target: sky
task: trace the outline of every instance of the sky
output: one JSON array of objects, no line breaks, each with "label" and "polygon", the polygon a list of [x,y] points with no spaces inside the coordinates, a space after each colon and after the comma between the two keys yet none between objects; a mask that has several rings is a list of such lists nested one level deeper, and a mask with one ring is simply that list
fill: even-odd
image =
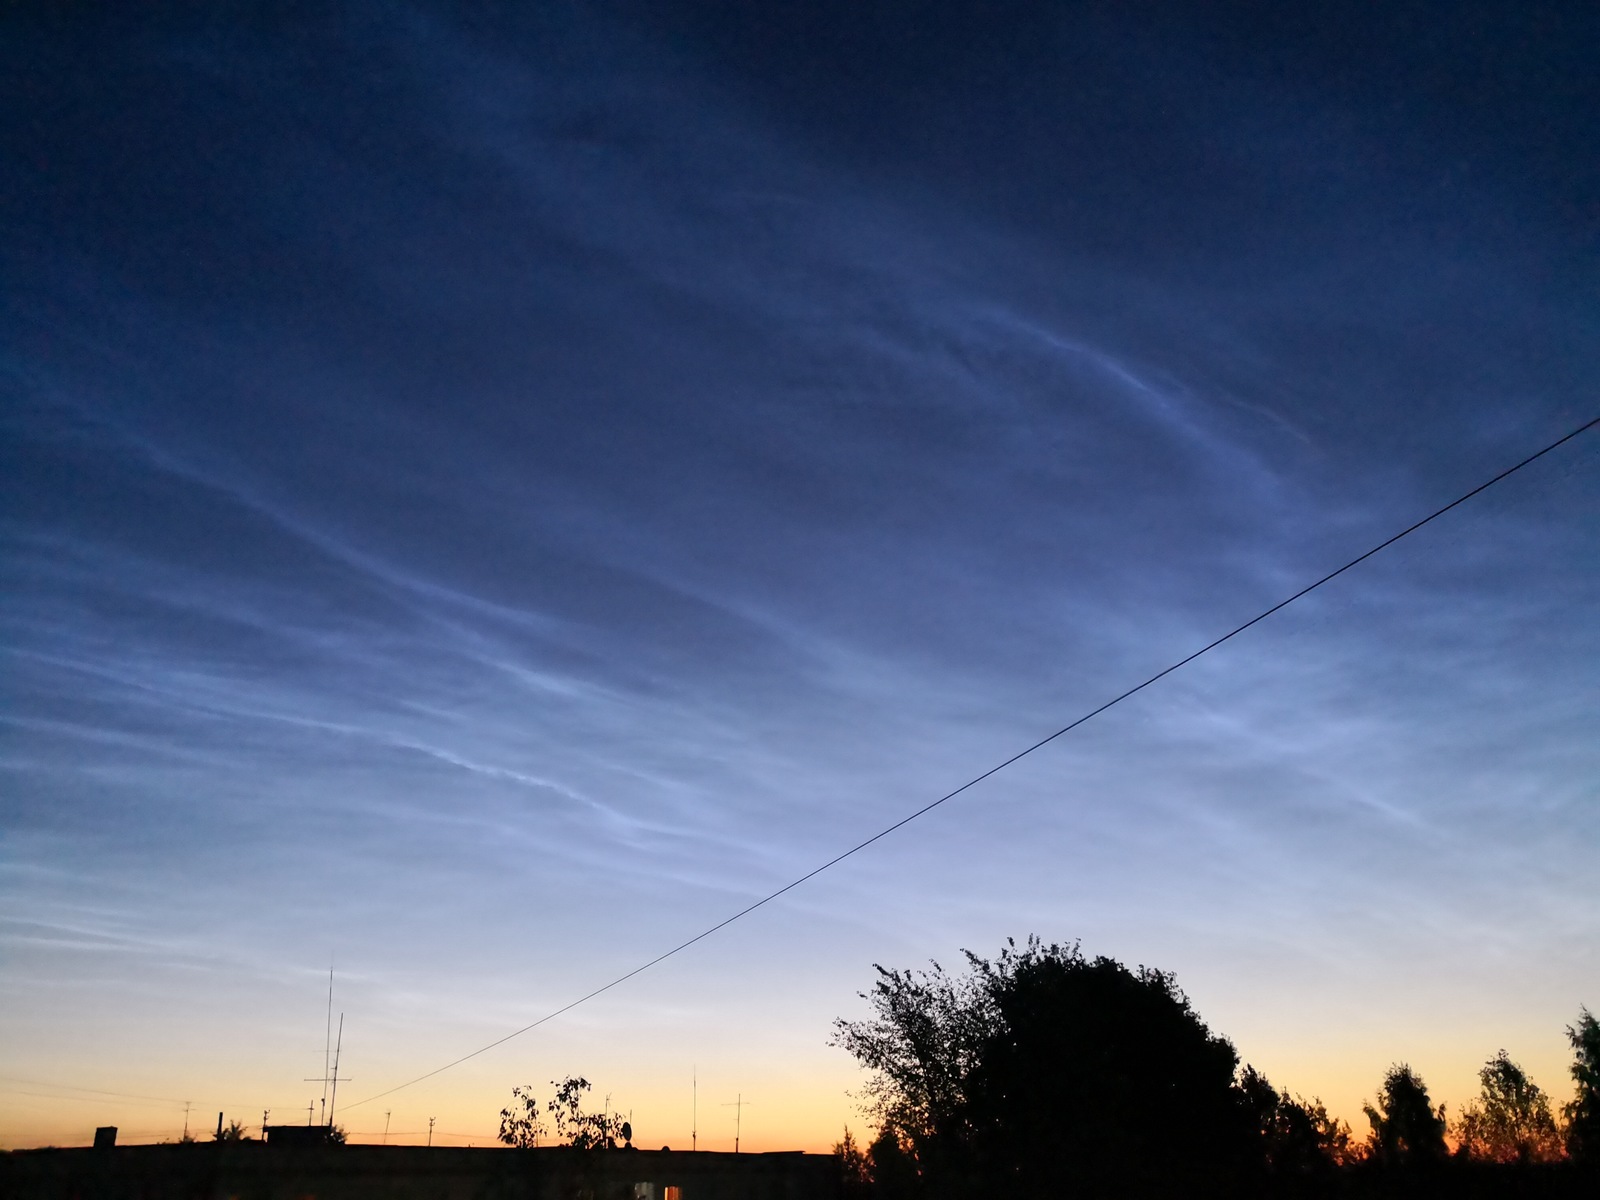
[{"label": "sky", "polygon": [[1215,651],[712,937],[558,1018],[417,1085],[387,1092],[542,1017],[723,919],[1132,686],[1600,413],[1598,12],[1587,5],[959,5],[898,3],[6,7],[0,39],[0,540],[0,1146],[85,1143],[101,1123],[147,1142],[231,1120],[298,1120],[322,1098],[330,968],[343,1032],[337,1119],[358,1140],[487,1144],[513,1086],[585,1075],[652,1147],[743,1148],[827,1148],[859,1113],[860,1070],[828,1040],[834,1019],[865,1017],[874,966],[953,965],[1031,934],[1174,972],[1200,1014],[1280,1087],[1322,1099],[1364,1136],[1361,1106],[1392,1062],[1409,1062],[1454,1111],[1502,1046],[1559,1102],[1570,1094],[1564,1028],[1600,991],[1600,430],[1587,433]]}]

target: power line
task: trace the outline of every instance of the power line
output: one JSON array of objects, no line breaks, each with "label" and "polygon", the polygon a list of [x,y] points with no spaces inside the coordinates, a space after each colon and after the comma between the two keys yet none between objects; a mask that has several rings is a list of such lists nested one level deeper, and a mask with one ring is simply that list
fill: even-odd
[{"label": "power line", "polygon": [[773,901],[958,796],[1206,654],[1548,454],[1600,424],[1599,415],[1538,450],[1219,637],[943,795],[833,857],[817,867],[655,957],[532,1022],[438,1068],[346,1107],[354,1108],[420,1083],[539,1027],[665,961]]},{"label": "power line", "polygon": [[180,1108],[184,1102],[176,1099],[77,1086],[6,1075],[0,1075],[0,1080],[73,1092],[87,1092],[95,1095],[157,1102]]},{"label": "power line", "polygon": [[[107,1107],[107,1101],[99,1096],[81,1096],[65,1095],[55,1092],[42,1092],[7,1086],[0,1086],[0,1094],[14,1095],[45,1099],[64,1103],[89,1104]],[[178,1102],[146,1100],[133,1100],[131,1105],[139,1107],[155,1107],[166,1109],[181,1107]],[[125,1102],[118,1107],[127,1107],[129,1103]]]},{"label": "power line", "polygon": [[[75,1103],[106,1103],[103,1097],[111,1097],[119,1100],[140,1102],[141,1107],[165,1106],[184,1111],[195,1106],[193,1102],[173,1098],[70,1085],[0,1074],[0,1084],[17,1083],[33,1088],[56,1089],[52,1091],[38,1092],[0,1086],[0,1092],[4,1092]],[[234,1102],[212,1099],[226,1108],[252,1108],[255,1102]],[[61,1093],[86,1093],[86,1095],[70,1095]]]}]

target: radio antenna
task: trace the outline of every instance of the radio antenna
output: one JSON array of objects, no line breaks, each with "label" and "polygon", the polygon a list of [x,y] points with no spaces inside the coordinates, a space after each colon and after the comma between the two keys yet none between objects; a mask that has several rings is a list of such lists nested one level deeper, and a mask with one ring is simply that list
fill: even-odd
[{"label": "radio antenna", "polygon": [[330,1062],[330,1052],[332,1037],[332,1019],[331,1014],[332,1008],[334,973],[332,966],[330,966],[325,1031],[324,1088],[322,1099],[322,1107],[326,1113],[328,1097],[328,1082]]},{"label": "radio antenna", "polygon": [[331,1083],[332,1087],[328,1110],[327,1123],[329,1130],[333,1128],[334,1108],[336,1103],[337,1085],[341,1080],[338,1073],[342,1044],[342,1030],[344,1015],[341,1011],[338,1034],[338,1039],[335,1045]]},{"label": "radio antenna", "polygon": [[740,1153],[740,1137],[742,1130],[742,1109],[751,1103],[743,1101],[741,1092],[736,1101],[722,1105],[724,1107],[736,1107],[736,1125],[735,1154]]}]

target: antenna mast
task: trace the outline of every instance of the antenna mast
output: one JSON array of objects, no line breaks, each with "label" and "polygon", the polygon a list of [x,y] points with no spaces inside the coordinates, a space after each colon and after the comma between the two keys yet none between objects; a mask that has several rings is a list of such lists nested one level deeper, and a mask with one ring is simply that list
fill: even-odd
[{"label": "antenna mast", "polygon": [[[324,1092],[322,1100],[322,1123],[327,1130],[332,1128],[338,1082],[349,1082],[349,1078],[341,1078],[338,1074],[339,1063],[342,1049],[342,1030],[344,1015],[341,1011],[338,1034],[338,1042],[331,1045],[332,1055],[331,1070],[328,1069],[329,1061],[325,1050],[325,1071],[321,1079],[309,1078],[305,1081],[321,1081],[324,1085]],[[330,1032],[331,1024],[332,973],[330,970]],[[310,1118],[311,1110],[314,1105],[308,1105],[308,1126],[312,1123]]]},{"label": "antenna mast", "polygon": [[742,1093],[739,1093],[736,1102],[726,1103],[722,1107],[736,1107],[736,1129],[735,1154],[740,1153],[740,1137],[742,1129],[742,1108],[747,1105],[742,1099]]},{"label": "antenna mast", "polygon": [[322,1105],[323,1110],[326,1115],[328,1097],[328,1083],[330,1060],[330,1051],[332,1039],[332,1019],[331,1015],[332,1007],[334,971],[330,965],[327,1007],[327,1014],[325,1026],[325,1050]]},{"label": "antenna mast", "polygon": [[341,1011],[339,1026],[338,1040],[335,1047],[333,1063],[333,1071],[331,1080],[332,1090],[328,1111],[327,1122],[328,1128],[332,1130],[334,1110],[337,1092],[337,1085],[340,1080],[338,1074],[339,1063],[342,1046],[342,1028],[344,1015]]}]

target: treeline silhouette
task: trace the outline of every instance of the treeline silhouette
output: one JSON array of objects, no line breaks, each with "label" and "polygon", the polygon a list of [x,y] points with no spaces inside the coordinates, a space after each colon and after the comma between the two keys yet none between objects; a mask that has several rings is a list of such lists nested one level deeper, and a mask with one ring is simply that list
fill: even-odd
[{"label": "treeline silhouette", "polygon": [[1281,1091],[1239,1057],[1231,1041],[1209,1029],[1169,973],[1083,955],[1077,945],[1044,944],[1035,936],[1023,948],[1010,941],[992,961],[967,951],[964,973],[878,969],[869,1020],[837,1020],[833,1040],[871,1073],[864,1097],[877,1132],[863,1147],[847,1129],[837,1151],[847,1200],[972,1200],[995,1197],[1123,1197],[1600,1196],[1600,1023],[1584,1008],[1569,1029],[1576,1097],[1559,1111],[1503,1050],[1480,1071],[1481,1093],[1452,1120],[1409,1064],[1391,1066],[1365,1110],[1370,1133],[1359,1139],[1316,1100]]}]

